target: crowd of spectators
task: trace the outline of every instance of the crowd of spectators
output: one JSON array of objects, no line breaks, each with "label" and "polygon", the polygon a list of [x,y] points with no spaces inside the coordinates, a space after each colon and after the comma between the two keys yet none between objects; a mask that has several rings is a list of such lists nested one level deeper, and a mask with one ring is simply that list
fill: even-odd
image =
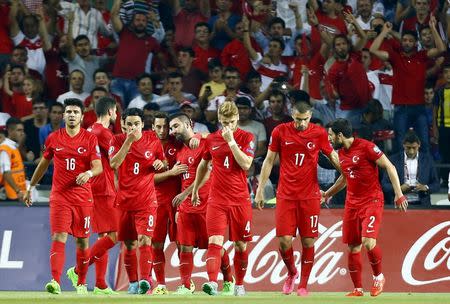
[{"label": "crowd of spectators", "polygon": [[[386,154],[395,156],[401,180],[411,180],[406,169],[412,158],[418,160],[411,165],[421,167],[426,159],[426,166],[436,171],[436,164],[441,163],[432,185],[423,185],[422,192],[430,193],[448,184],[450,153],[450,60],[448,53],[450,26],[449,1],[425,0],[257,0],[91,0],[0,0],[0,144],[7,136],[6,127],[9,116],[23,121],[25,135],[16,144],[27,167],[38,162],[46,137],[62,126],[63,101],[67,98],[79,98],[87,106],[82,127],[89,127],[96,119],[93,109],[97,99],[103,96],[111,96],[116,100],[119,111],[129,107],[144,109],[146,129],[151,129],[152,117],[156,110],[172,114],[182,111],[191,117],[196,132],[213,132],[220,128],[217,121],[217,107],[225,101],[234,101],[240,110],[239,127],[255,134],[256,157],[254,166],[249,172],[249,187],[256,190],[259,168],[266,153],[272,130],[279,124],[291,121],[290,112],[292,103],[300,100],[310,102],[314,108],[313,122],[325,127],[336,118],[345,118],[351,121],[356,135],[376,142]],[[333,182],[336,173],[322,161],[319,165],[319,183],[325,188]],[[418,143],[417,154],[407,154],[407,146]],[[277,183],[276,171],[271,177],[273,194]],[[121,132],[120,121],[112,127],[115,133]],[[3,175],[10,167],[1,165],[0,170]],[[430,203],[420,195],[419,203]]]}]

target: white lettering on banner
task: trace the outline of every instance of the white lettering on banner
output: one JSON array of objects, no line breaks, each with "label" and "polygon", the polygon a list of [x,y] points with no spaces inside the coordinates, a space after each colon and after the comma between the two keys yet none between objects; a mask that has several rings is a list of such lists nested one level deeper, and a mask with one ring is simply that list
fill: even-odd
[{"label": "white lettering on banner", "polygon": [[22,269],[23,267],[23,261],[11,261],[9,260],[10,248],[11,250],[12,231],[10,230],[5,230],[3,234],[3,238],[0,255],[0,269]]},{"label": "white lettering on banner", "polygon": [[[414,244],[410,249],[406,255],[402,267],[402,278],[409,284],[418,286],[419,285],[425,285],[445,281],[450,281],[450,276],[438,278],[422,281],[415,278],[412,273],[413,267],[418,256],[420,256],[423,249],[438,233],[446,229],[447,229],[447,235],[450,236],[450,221],[446,221],[435,226],[422,235]],[[422,253],[422,255],[426,255],[423,267],[427,270],[433,270],[442,264],[446,265],[447,269],[450,270],[450,248],[445,245],[450,244],[450,237],[447,237],[440,241],[427,253]]]},{"label": "white lettering on banner", "polygon": [[[312,284],[316,283],[321,285],[325,284],[334,278],[337,274],[342,275],[346,275],[347,271],[342,265],[346,262],[341,258],[345,255],[343,251],[329,251],[335,242],[340,242],[342,235],[342,220],[327,228],[319,223],[318,227],[320,235],[315,244],[315,260],[308,284]],[[287,274],[284,263],[277,250],[266,251],[266,247],[277,241],[275,229],[271,229],[265,236],[255,235],[252,241],[255,245],[249,254],[249,261],[245,278],[246,283],[253,284],[264,281],[269,278],[272,284],[277,284],[285,280]],[[194,269],[205,267],[206,250],[196,250],[194,253]],[[179,264],[178,254],[175,251],[170,259],[171,265],[176,268]],[[208,278],[206,270],[192,273],[192,277]],[[294,251],[295,266],[300,267],[300,252]],[[228,241],[223,245],[226,250],[233,246],[232,242]],[[169,282],[179,280],[179,276],[165,278]],[[233,262],[234,250],[229,253],[231,263]],[[169,242],[166,242],[166,250]],[[301,279],[298,278],[297,283]]]}]

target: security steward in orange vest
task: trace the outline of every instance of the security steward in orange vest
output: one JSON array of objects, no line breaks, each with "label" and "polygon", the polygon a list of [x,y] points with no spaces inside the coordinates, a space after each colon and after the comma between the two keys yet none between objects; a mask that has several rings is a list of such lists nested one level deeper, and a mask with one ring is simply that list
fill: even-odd
[{"label": "security steward in orange vest", "polygon": [[6,125],[7,137],[0,145],[0,173],[2,176],[0,180],[3,179],[6,196],[8,200],[22,200],[26,189],[25,173],[23,161],[19,149],[19,143],[23,141],[25,136],[23,122],[16,118],[12,117],[7,120]]}]

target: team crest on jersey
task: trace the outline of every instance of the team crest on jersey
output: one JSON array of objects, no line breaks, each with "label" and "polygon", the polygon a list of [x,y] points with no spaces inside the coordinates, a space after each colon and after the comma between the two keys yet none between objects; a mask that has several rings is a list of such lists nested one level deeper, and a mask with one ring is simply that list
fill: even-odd
[{"label": "team crest on jersey", "polygon": [[88,150],[83,147],[78,147],[77,152],[80,154],[82,154],[86,152]]},{"label": "team crest on jersey", "polygon": [[307,144],[307,148],[310,150],[314,150],[316,146],[313,142],[308,142]]},{"label": "team crest on jersey", "polygon": [[146,151],[144,154],[145,158],[147,159],[151,158],[152,154],[150,151]]},{"label": "team crest on jersey", "polygon": [[194,159],[192,156],[188,158],[188,162],[189,164],[193,164],[194,163]]},{"label": "team crest on jersey", "polygon": [[176,150],[177,149],[172,149],[171,147],[168,151],[168,154],[172,156],[175,154]]},{"label": "team crest on jersey", "polygon": [[108,155],[112,155],[112,153],[113,153],[115,149],[114,146],[111,146],[108,151]]},{"label": "team crest on jersey", "polygon": [[357,164],[360,158],[357,156],[353,156],[352,161],[352,162],[356,164],[356,162]]},{"label": "team crest on jersey", "polygon": [[376,154],[380,154],[381,152],[381,151],[378,146],[375,145],[373,148],[373,149]]}]

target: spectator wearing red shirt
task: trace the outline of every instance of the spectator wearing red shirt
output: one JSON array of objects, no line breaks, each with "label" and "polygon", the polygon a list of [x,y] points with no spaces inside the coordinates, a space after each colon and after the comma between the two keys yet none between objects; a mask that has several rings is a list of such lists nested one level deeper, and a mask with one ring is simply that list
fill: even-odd
[{"label": "spectator wearing red shirt", "polygon": [[393,79],[393,86],[392,103],[395,107],[394,112],[394,130],[396,134],[395,139],[395,151],[401,150],[403,137],[410,126],[414,126],[417,131],[422,143],[422,150],[427,151],[429,147],[429,143],[426,112],[424,101],[424,92],[426,72],[426,65],[429,58],[435,58],[444,52],[446,48],[436,29],[436,19],[432,16],[429,23],[436,45],[436,47],[426,51],[417,51],[417,39],[416,32],[412,31],[404,31],[402,37],[401,46],[401,50],[394,50],[384,51],[379,49],[383,41],[390,32],[393,26],[389,23],[385,24],[381,33],[374,41],[370,49],[371,53],[383,60],[389,60],[392,66],[394,76]]},{"label": "spectator wearing red shirt", "polygon": [[[4,81],[4,92],[11,97],[12,111],[11,115],[18,118],[25,120],[32,117],[32,101],[39,99],[42,91],[42,87],[39,81],[30,76],[25,76],[23,83],[23,92],[15,92],[10,89],[10,81]],[[11,71],[7,71],[5,74],[5,80],[11,79]]]},{"label": "spectator wearing red shirt", "polygon": [[114,4],[111,11],[111,22],[115,31],[118,33],[120,42],[117,53],[113,73],[114,79],[110,90],[115,94],[121,97],[124,102],[124,106],[127,106],[130,101],[139,94],[135,80],[138,75],[151,70],[146,64],[151,61],[151,57],[160,52],[160,47],[157,41],[146,33],[148,21],[148,16],[140,12],[136,12],[130,25],[125,27],[119,16],[121,0],[115,0]]},{"label": "spectator wearing red shirt", "polygon": [[180,0],[173,0],[173,21],[176,29],[175,36],[175,44],[184,47],[191,47],[194,40],[195,25],[200,22],[207,22],[210,14],[209,0],[184,0],[184,7],[181,7]]},{"label": "spectator wearing red shirt", "polygon": [[[26,76],[24,67],[20,65],[14,65],[7,68],[6,72],[10,71],[9,83],[9,87],[12,92],[17,93],[23,93],[23,84],[25,76]],[[3,87],[1,99],[2,105],[2,111],[10,114],[14,114],[14,109],[11,96],[5,92]],[[5,88],[6,84],[6,75],[3,81]]]},{"label": "spectator wearing red shirt", "polygon": [[10,6],[9,1],[5,0],[0,0],[0,71],[2,71],[9,60],[10,55],[13,47],[13,43],[9,36],[9,16]]},{"label": "spectator wearing red shirt", "polygon": [[208,63],[211,59],[216,58],[220,56],[220,50],[213,48],[210,44],[211,32],[208,23],[204,22],[196,23],[195,30],[195,39],[194,43],[193,48],[195,55],[192,65],[206,74],[208,73]]},{"label": "spectator wearing red shirt", "polygon": [[191,94],[197,97],[199,94],[200,89],[202,85],[207,79],[207,75],[200,70],[196,68],[193,64],[196,55],[191,47],[186,47],[181,49],[178,53],[178,70],[183,76],[182,80],[183,84],[183,91]]}]

